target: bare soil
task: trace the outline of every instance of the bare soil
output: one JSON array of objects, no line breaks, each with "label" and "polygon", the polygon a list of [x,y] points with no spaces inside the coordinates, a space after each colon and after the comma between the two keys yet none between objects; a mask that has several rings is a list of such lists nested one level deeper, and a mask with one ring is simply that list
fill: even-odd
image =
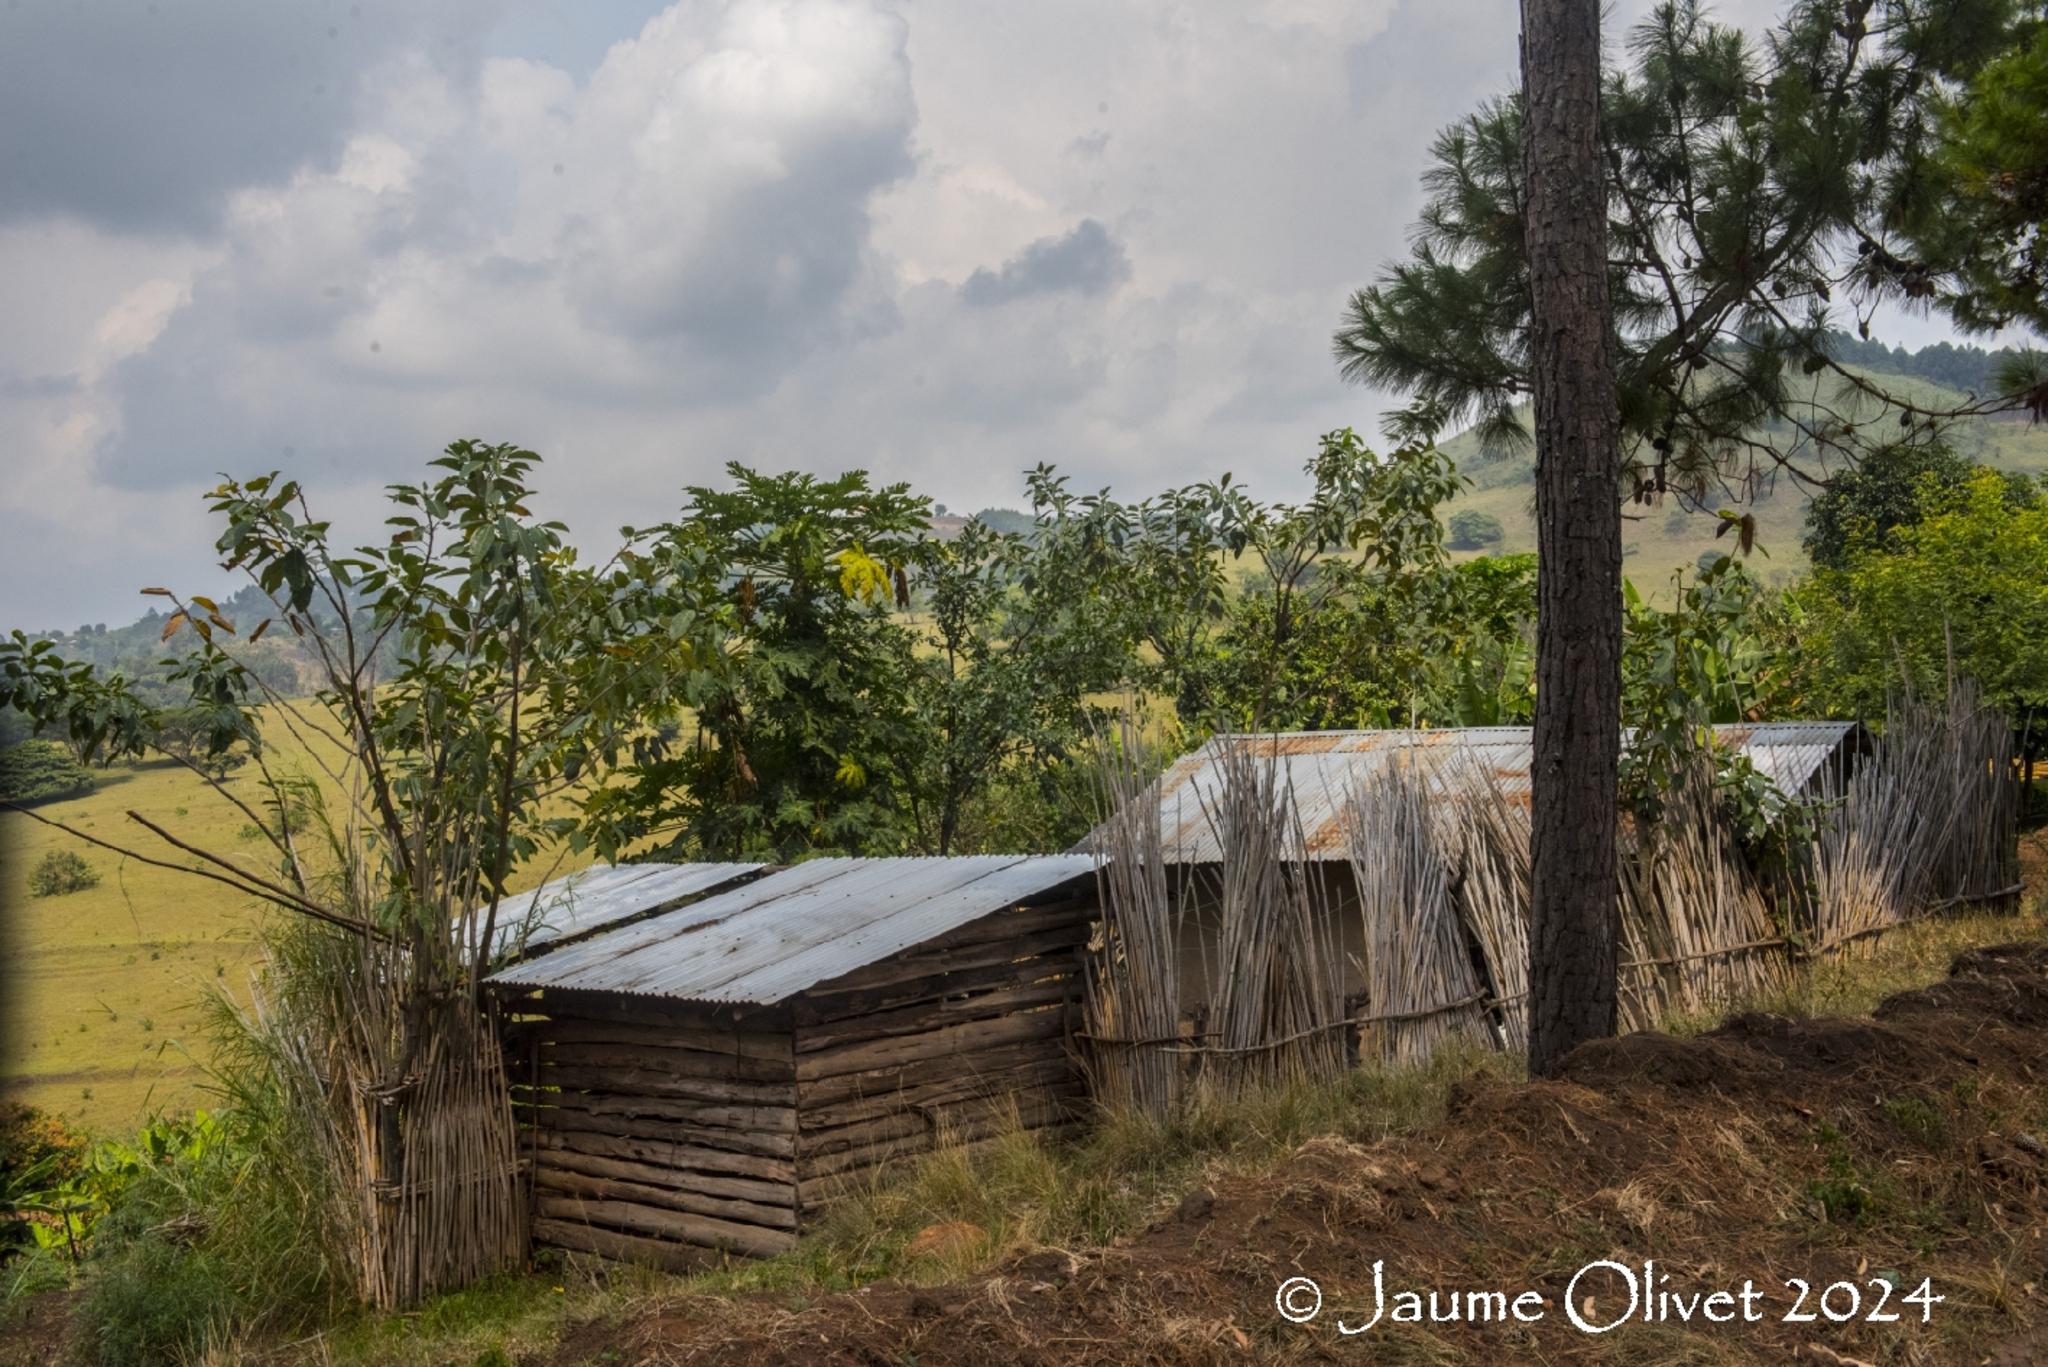
[{"label": "bare soil", "polygon": [[[1576,1051],[1558,1081],[1462,1086],[1441,1128],[1367,1147],[1318,1139],[1260,1176],[1222,1176],[1135,1236],[1107,1249],[1030,1251],[975,1279],[937,1287],[881,1284],[800,1304],[773,1297],[679,1299],[622,1321],[580,1324],[540,1363],[1185,1364],[1248,1361],[1998,1364],[2048,1363],[2048,945],[2017,944],[1960,955],[1946,981],[1888,998],[1870,1018],[1796,1020],[1747,1014],[1695,1039],[1641,1033]],[[1563,1294],[1575,1271],[1602,1258],[1639,1270],[1653,1259],[1655,1288],[1687,1297],[1752,1285],[1754,1319],[1720,1323],[1641,1316],[1594,1336],[1569,1323]],[[1539,1293],[1535,1321],[1392,1323],[1401,1291]],[[1624,1314],[1630,1290],[1617,1274],[1595,1271],[1580,1283],[1575,1302],[1596,1325]],[[1856,1286],[1860,1311],[1846,1322],[1786,1320],[1838,1280]],[[1283,1281],[1302,1275],[1320,1284],[1324,1310],[1308,1324],[1284,1320],[1274,1298]],[[1375,1263],[1382,1266],[1390,1316],[1354,1337],[1338,1331],[1372,1317]],[[1937,1304],[1901,1304],[1925,1278]],[[1898,1321],[1869,1322],[1880,1296]],[[1788,1278],[1813,1288],[1801,1307]]]}]

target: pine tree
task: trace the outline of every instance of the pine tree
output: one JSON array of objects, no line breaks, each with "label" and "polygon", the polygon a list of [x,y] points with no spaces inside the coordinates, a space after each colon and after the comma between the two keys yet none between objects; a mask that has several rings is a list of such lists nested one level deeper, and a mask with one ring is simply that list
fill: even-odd
[{"label": "pine tree", "polygon": [[[1712,491],[1735,496],[1782,465],[1816,484],[1881,442],[1933,438],[1946,420],[2019,402],[2011,392],[1951,408],[1927,407],[1847,366],[1828,343],[1831,330],[1867,333],[1872,311],[1882,299],[1935,300],[1944,265],[1917,255],[1908,230],[1925,220],[1949,183],[1933,157],[1940,104],[2015,38],[2010,0],[1802,0],[1759,41],[1706,18],[1697,0],[1669,0],[1630,34],[1627,68],[1608,73],[1601,96],[1608,263],[1624,453],[1623,492],[1647,501],[1671,493],[1695,506]],[[1531,394],[1530,281],[1524,241],[1531,191],[1521,162],[1526,103],[1519,94],[1494,101],[1438,136],[1414,251],[1352,297],[1334,347],[1346,376],[1410,396],[1388,426],[1408,438],[1474,419],[1495,448],[1528,441],[1516,410]]]},{"label": "pine tree", "polygon": [[1622,625],[1620,509],[1615,495],[1620,450],[1600,145],[1599,0],[1523,0],[1526,246],[1530,301],[1529,354],[1537,453],[1538,609],[1530,933],[1529,1061],[1532,1074],[1549,1074],[1575,1044],[1614,1033],[1617,983],[1616,865]]}]

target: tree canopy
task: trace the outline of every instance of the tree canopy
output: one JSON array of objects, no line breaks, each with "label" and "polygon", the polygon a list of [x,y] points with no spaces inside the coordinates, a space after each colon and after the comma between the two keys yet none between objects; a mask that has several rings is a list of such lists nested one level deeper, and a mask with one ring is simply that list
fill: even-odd
[{"label": "tree canopy", "polygon": [[[1831,353],[1827,338],[1843,328],[1864,334],[1880,301],[1933,302],[1972,288],[1953,258],[1922,254],[1946,243],[1921,229],[1942,204],[1948,177],[1936,157],[1942,109],[2013,42],[2015,16],[2006,0],[1802,0],[1758,39],[1709,18],[1697,0],[1669,0],[1630,33],[1627,65],[1608,74],[1603,100],[1613,323],[1619,347],[1619,406],[1629,453],[1623,492],[1700,502],[1712,489],[1739,495],[1780,467],[1813,484],[1875,446],[1926,439],[1956,414],[2020,402],[2024,377],[2007,376],[2000,393],[1957,407],[1928,407],[1857,372]],[[1437,137],[1413,253],[1353,295],[1334,345],[1345,376],[1411,396],[1389,421],[1397,433],[1431,432],[1471,418],[1496,448],[1526,441],[1515,409],[1530,389],[1521,105],[1515,95],[1493,101]]]}]

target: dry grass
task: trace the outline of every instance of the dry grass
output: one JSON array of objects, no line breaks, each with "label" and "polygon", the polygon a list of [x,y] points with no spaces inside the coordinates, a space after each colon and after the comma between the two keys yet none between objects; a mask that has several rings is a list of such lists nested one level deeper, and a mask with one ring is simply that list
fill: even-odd
[{"label": "dry grass", "polygon": [[2036,895],[2028,909],[2017,912],[1983,911],[1931,917],[1904,924],[1846,954],[1813,960],[1803,965],[1783,986],[1739,997],[1726,1005],[1707,1010],[1670,1013],[1656,1027],[1669,1034],[1690,1035],[1712,1028],[1725,1018],[1746,1011],[1762,1011],[1796,1018],[1867,1015],[1885,997],[1942,978],[1956,955],[1968,949],[2009,941],[2048,937],[2048,900]]}]

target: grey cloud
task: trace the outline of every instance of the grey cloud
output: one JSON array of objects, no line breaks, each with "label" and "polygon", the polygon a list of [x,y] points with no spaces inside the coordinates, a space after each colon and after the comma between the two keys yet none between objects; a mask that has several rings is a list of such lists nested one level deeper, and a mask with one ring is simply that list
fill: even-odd
[{"label": "grey cloud", "polygon": [[780,179],[735,193],[712,213],[689,247],[662,264],[622,250],[618,241],[594,241],[569,270],[583,318],[597,329],[650,341],[679,339],[717,348],[728,360],[742,353],[757,360],[785,349],[808,348],[830,331],[833,317],[862,274],[869,232],[869,195],[913,170],[907,124],[850,144],[835,140],[807,150]]},{"label": "grey cloud", "polygon": [[431,59],[457,66],[475,55],[477,35],[489,29],[490,0],[424,5],[392,0],[235,4],[214,0],[162,0],[147,4],[102,0],[57,3],[32,0],[0,9],[0,220],[65,213],[124,230],[201,232],[217,222],[228,193],[244,185],[277,181],[309,161],[332,159],[353,125],[359,78],[378,62],[399,52],[424,50]]},{"label": "grey cloud", "polygon": [[68,396],[78,392],[82,384],[81,377],[74,373],[58,374],[26,374],[0,368],[0,398],[15,399],[44,399]]},{"label": "grey cloud", "polygon": [[1111,133],[1107,130],[1099,130],[1074,138],[1067,146],[1066,151],[1068,155],[1084,160],[1100,160],[1105,153],[1111,140]]},{"label": "grey cloud", "polygon": [[1063,237],[1038,239],[994,272],[986,268],[976,270],[960,288],[961,298],[971,305],[990,306],[1040,294],[1068,292],[1084,295],[1105,294],[1130,277],[1128,253],[1098,220],[1085,219]]}]

